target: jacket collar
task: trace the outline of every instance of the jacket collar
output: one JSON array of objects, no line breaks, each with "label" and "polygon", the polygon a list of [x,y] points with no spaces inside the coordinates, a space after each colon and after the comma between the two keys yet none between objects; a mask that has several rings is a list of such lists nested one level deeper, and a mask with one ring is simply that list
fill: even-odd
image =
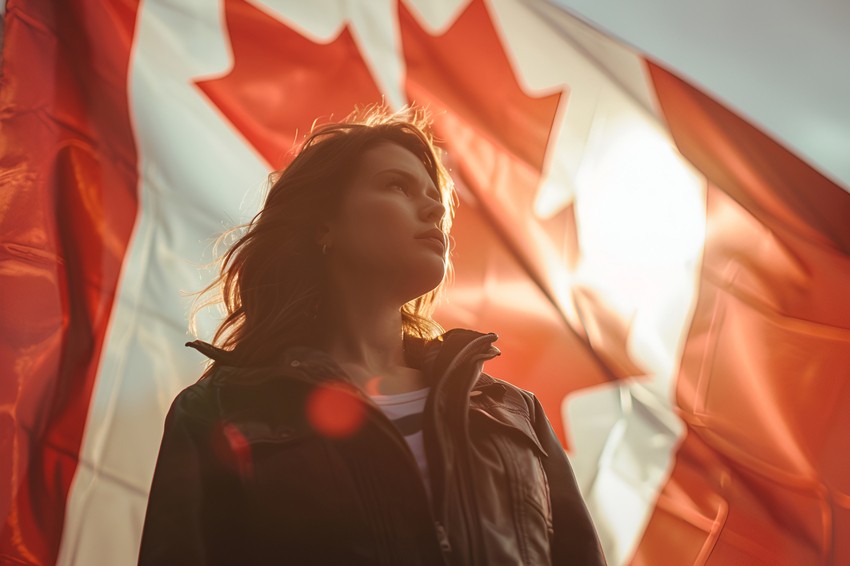
[{"label": "jacket collar", "polygon": [[[461,354],[467,355],[486,354],[489,358],[500,354],[498,350],[493,344],[499,337],[494,333],[484,333],[469,329],[457,328],[448,331],[433,339],[426,339],[405,335],[404,346],[407,363],[423,372],[431,384],[434,379],[445,375],[446,371],[451,368]],[[282,351],[273,367],[277,372],[297,373],[300,378],[318,382],[344,377],[344,373],[332,357],[324,351],[308,346],[289,346]],[[200,340],[196,340],[185,344],[213,360],[221,367],[236,368],[244,370],[268,370],[273,368],[247,365],[235,365],[227,351]]]}]

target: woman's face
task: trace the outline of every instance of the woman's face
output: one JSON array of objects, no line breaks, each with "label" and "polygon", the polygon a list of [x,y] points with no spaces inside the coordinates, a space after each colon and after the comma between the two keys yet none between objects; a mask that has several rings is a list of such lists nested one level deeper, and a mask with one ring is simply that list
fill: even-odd
[{"label": "woman's face", "polygon": [[426,169],[413,153],[395,143],[385,142],[365,151],[351,184],[344,193],[336,219],[329,223],[320,243],[327,243],[329,248],[326,260],[338,284],[359,285],[393,294],[402,304],[434,289],[445,277],[447,262],[447,236],[438,230],[446,210],[441,201],[441,193],[429,176]]}]

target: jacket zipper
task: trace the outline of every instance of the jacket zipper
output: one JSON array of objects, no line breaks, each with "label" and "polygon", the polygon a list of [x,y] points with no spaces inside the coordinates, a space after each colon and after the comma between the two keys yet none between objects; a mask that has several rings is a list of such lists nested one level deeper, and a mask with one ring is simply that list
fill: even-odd
[{"label": "jacket zipper", "polygon": [[[472,542],[470,556],[473,565],[486,563],[486,553],[483,542],[483,533],[478,511],[477,496],[472,478],[471,446],[469,440],[467,419],[467,434],[460,439],[463,444],[460,454],[462,458],[459,469],[463,490],[463,496],[459,499],[464,502],[466,508],[468,531]],[[480,371],[483,360],[476,364],[476,374]]]},{"label": "jacket zipper", "polygon": [[[460,487],[459,499],[463,519],[471,544],[467,554],[470,565],[483,564],[484,552],[482,537],[482,529],[475,507],[476,498],[470,471],[471,463],[468,436],[460,438],[463,443],[462,450],[456,452],[463,458],[456,458]],[[446,379],[463,364],[474,359],[474,355],[470,356],[470,352],[475,351],[480,343],[488,342],[492,343],[496,334],[489,333],[474,339],[457,354],[446,369],[444,375]],[[448,506],[447,491],[444,483],[437,513],[441,520],[445,520],[445,513]],[[479,376],[484,361],[495,357],[495,353],[489,352],[479,354],[475,369],[470,375]],[[437,433],[438,443],[445,459],[445,444],[446,440],[442,433],[441,427],[434,427]],[[474,376],[462,389],[464,403],[468,403],[468,396],[474,381]],[[438,531],[445,533],[442,523],[437,520]],[[448,545],[448,536],[446,540]]]},{"label": "jacket zipper", "polygon": [[451,546],[443,524],[436,518],[433,510],[417,465],[409,447],[397,429],[375,403],[356,386],[350,385],[352,392],[365,403],[372,419],[390,438],[398,449],[403,453],[410,470],[412,470],[422,487],[422,495],[425,501],[430,503],[427,506],[431,521],[434,525],[439,545],[446,559],[451,551]]}]

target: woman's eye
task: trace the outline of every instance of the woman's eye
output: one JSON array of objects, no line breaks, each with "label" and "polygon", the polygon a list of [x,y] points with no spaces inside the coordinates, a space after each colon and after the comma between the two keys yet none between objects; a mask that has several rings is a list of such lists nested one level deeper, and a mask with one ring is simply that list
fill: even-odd
[{"label": "woman's eye", "polygon": [[403,183],[399,182],[391,182],[389,186],[394,190],[399,190],[404,193],[406,194],[407,193],[407,189],[405,185]]}]

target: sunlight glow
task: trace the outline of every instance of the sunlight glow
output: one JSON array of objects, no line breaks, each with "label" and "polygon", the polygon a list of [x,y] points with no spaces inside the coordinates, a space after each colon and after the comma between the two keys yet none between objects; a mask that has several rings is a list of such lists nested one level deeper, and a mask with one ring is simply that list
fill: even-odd
[{"label": "sunlight glow", "polygon": [[604,130],[605,135],[594,136],[599,140],[592,140],[576,182],[579,231],[583,257],[595,264],[594,269],[604,268],[603,264],[614,265],[618,264],[656,266],[696,259],[701,250],[705,231],[704,181],[680,156],[667,137],[647,122],[633,119],[624,119],[614,123],[610,121],[598,130]]},{"label": "sunlight glow", "polygon": [[[695,281],[691,276],[701,256],[705,233],[705,200],[704,179],[680,155],[667,136],[652,123],[637,116],[625,114],[613,114],[598,120],[591,133],[584,160],[576,180],[576,217],[581,257],[571,284],[593,289],[625,319],[631,319],[640,311],[643,316],[659,311],[666,311],[665,302],[693,294]],[[669,363],[655,358],[655,371],[670,370]],[[648,353],[658,348],[647,348],[654,340],[647,335],[642,351]],[[632,329],[630,341],[639,340],[640,325]]]}]

